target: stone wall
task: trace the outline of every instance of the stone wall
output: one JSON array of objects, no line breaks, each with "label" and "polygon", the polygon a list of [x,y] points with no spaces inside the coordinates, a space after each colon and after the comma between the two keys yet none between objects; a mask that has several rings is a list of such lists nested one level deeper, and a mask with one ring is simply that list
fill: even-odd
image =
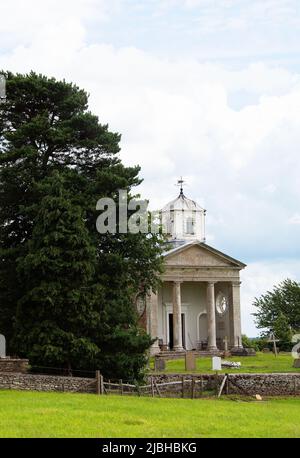
[{"label": "stone wall", "polygon": [[[224,378],[224,374],[215,375],[213,374],[158,374],[148,378],[148,386],[142,387],[138,391],[133,385],[131,390],[124,387],[124,394],[138,394],[151,396],[153,391],[155,396],[197,398],[208,395],[214,395],[218,390]],[[238,373],[229,375],[228,381],[224,388],[223,394],[253,395],[257,394],[265,396],[285,396],[289,395],[300,396],[300,371],[293,373],[253,374],[246,374]],[[0,373],[0,389],[30,390],[43,391],[59,391],[87,393],[96,393],[96,379],[88,378],[71,377],[29,374],[6,372],[8,373]],[[120,390],[116,384],[116,391]]]},{"label": "stone wall", "polygon": [[43,375],[30,374],[12,373],[8,372],[6,373],[0,373],[0,389],[30,390],[35,391],[53,391],[91,393],[96,393],[96,380],[89,378],[70,377]]},{"label": "stone wall", "polygon": [[[223,393],[231,394],[252,395],[257,394],[271,396],[300,395],[300,371],[293,373],[252,374],[244,374],[240,373],[234,374],[229,374],[228,381],[224,388]],[[193,396],[192,391],[194,388],[194,397],[198,397],[205,391],[214,393],[219,389],[224,378],[224,374],[215,375],[213,374],[204,374],[200,376],[199,374],[157,374],[152,377],[153,383],[156,383],[160,391],[166,394],[182,396],[182,386],[183,384],[184,397],[188,397]],[[163,386],[163,383],[180,382],[176,384]],[[148,382],[151,383],[151,377],[149,377]]]},{"label": "stone wall", "polygon": [[0,374],[3,372],[8,373],[6,372],[22,373],[26,373],[28,369],[28,365],[29,365],[28,359],[8,358],[0,358]]},{"label": "stone wall", "polygon": [[284,373],[262,374],[230,374],[229,379],[229,393],[244,394],[255,395],[255,394],[276,396],[289,395],[300,395],[300,371],[295,373]]}]

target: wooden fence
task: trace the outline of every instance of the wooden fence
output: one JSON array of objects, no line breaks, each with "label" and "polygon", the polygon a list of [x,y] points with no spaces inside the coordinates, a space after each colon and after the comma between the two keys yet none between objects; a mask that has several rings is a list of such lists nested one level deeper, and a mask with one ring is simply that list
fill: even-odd
[{"label": "wooden fence", "polygon": [[209,385],[207,383],[201,376],[193,377],[190,379],[186,379],[183,375],[179,381],[157,382],[153,376],[149,378],[150,383],[144,385],[125,383],[120,378],[119,382],[108,380],[106,382],[98,370],[96,373],[96,393],[100,395],[105,394],[134,395],[140,396],[163,397],[175,397],[190,398],[192,399],[207,396],[217,395],[219,391],[217,382]]},{"label": "wooden fence", "polygon": [[102,376],[98,373],[97,380],[97,393],[102,394],[112,394],[160,397],[189,398],[194,399],[213,396],[220,397],[223,395],[233,395],[254,396],[258,395],[271,396],[300,396],[300,373],[246,374],[226,374],[180,375],[178,374],[176,380],[169,379],[165,380],[155,376],[148,377],[148,383],[144,385],[126,383],[122,380],[116,381],[104,380]]}]

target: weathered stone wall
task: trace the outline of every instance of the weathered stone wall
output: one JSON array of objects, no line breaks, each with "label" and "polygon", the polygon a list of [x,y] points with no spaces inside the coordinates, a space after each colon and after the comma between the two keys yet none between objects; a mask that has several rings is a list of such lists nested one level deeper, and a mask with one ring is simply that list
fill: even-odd
[{"label": "weathered stone wall", "polygon": [[89,393],[95,393],[96,389],[96,383],[95,379],[88,378],[70,377],[58,376],[42,375],[30,374],[12,373],[8,372],[6,373],[0,373],[0,389],[30,390],[43,391],[59,391]]},{"label": "weathered stone wall", "polygon": [[[139,390],[134,387],[130,389],[124,386],[124,394],[129,394],[152,395],[152,389],[155,396],[174,397],[198,398],[202,396],[214,394],[219,388],[224,378],[224,374],[215,375],[213,374],[158,374],[148,378],[148,386]],[[253,374],[229,374],[228,381],[224,388],[223,394],[230,394],[253,395],[258,394],[266,396],[284,396],[289,395],[300,396],[300,371],[293,373]],[[43,391],[59,391],[87,393],[96,393],[96,380],[89,378],[70,377],[16,373],[8,372],[6,373],[0,373],[0,389],[30,390]],[[116,386],[116,392],[120,392],[120,387]]]},{"label": "weathered stone wall", "polygon": [[0,358],[0,374],[3,372],[8,373],[6,372],[22,373],[26,373],[28,369],[28,365],[29,365],[28,359],[6,358]]},{"label": "weathered stone wall", "polygon": [[296,373],[284,373],[262,374],[230,374],[229,379],[229,393],[246,394],[255,395],[255,394],[276,396],[287,395],[300,395],[300,372]]},{"label": "weathered stone wall", "polygon": [[[300,371],[293,373],[252,374],[244,374],[240,373],[234,374],[229,374],[228,381],[224,388],[223,394],[232,394],[253,395],[257,394],[271,396],[300,395]],[[192,380],[194,380],[194,393],[195,397],[206,391],[217,391],[221,385],[224,378],[224,374],[215,375],[211,374],[197,375],[199,374],[157,374],[152,377],[153,383],[156,383],[159,389],[163,393],[182,394],[182,379],[184,382],[184,396],[189,397],[192,393]],[[177,384],[166,386],[164,387],[162,384],[171,382],[181,382]],[[151,383],[151,377],[149,377],[148,382]]]}]

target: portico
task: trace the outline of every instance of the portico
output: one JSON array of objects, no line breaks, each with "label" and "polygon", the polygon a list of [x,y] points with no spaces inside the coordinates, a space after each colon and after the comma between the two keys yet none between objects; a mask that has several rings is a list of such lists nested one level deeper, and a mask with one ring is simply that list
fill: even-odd
[{"label": "portico", "polygon": [[179,197],[166,206],[162,211],[162,221],[170,230],[170,240],[164,254],[164,271],[161,277],[161,285],[156,292],[152,292],[151,296],[148,301],[148,330],[152,337],[157,339],[152,348],[152,354],[157,353],[164,349],[180,352],[187,350],[205,350],[212,354],[224,348],[225,342],[229,349],[237,349],[242,347],[240,304],[240,271],[246,267],[243,263],[225,254],[206,244],[205,239],[205,216],[206,212],[193,201],[185,197],[182,188]]},{"label": "portico", "polygon": [[[168,279],[164,281],[156,294],[152,293],[151,302],[151,321],[151,336],[158,338],[152,349],[152,353],[158,353],[162,343],[165,349],[177,351],[204,349],[213,353],[224,348],[224,339],[227,340],[229,348],[241,348],[241,330],[240,315],[238,306],[240,282],[234,280],[210,281],[202,279],[172,280]],[[217,299],[220,303],[223,299],[224,310],[217,309]]]}]

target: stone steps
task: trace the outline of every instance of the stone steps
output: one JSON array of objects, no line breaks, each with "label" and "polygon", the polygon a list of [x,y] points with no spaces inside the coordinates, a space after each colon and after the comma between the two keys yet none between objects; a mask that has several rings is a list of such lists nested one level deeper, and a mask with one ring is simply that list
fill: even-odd
[{"label": "stone steps", "polygon": [[[168,359],[175,359],[184,358],[186,353],[186,351],[163,351],[155,355],[156,357]],[[219,350],[211,352],[212,351],[196,351],[192,352],[197,356],[200,357],[223,356],[224,352]]]}]

